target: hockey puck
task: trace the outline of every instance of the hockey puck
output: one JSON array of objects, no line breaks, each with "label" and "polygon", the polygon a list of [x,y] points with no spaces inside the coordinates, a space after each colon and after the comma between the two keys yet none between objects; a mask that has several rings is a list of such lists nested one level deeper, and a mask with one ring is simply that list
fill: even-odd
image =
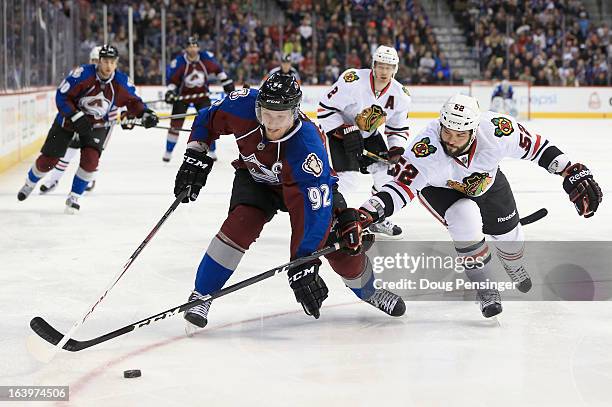
[{"label": "hockey puck", "polygon": [[141,377],[141,371],[137,369],[135,370],[125,370],[123,374],[124,376],[124,378],[132,378]]}]

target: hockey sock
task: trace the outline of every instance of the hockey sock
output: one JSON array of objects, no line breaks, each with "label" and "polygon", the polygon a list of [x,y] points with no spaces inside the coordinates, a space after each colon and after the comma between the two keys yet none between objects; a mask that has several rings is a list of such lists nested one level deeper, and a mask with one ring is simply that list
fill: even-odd
[{"label": "hockey sock", "polygon": [[469,280],[473,282],[485,282],[490,271],[491,266],[490,262],[491,258],[490,250],[484,238],[482,240],[476,243],[466,245],[465,242],[455,242],[455,247],[459,257],[462,259],[465,270],[465,273]]},{"label": "hockey sock", "polygon": [[374,276],[372,266],[370,261],[368,257],[364,255],[365,261],[364,268],[362,273],[357,277],[350,279],[344,277],[342,278],[346,286],[359,298],[363,300],[367,300],[369,298],[373,295],[376,289],[374,286]]},{"label": "hockey sock", "polygon": [[166,151],[171,153],[174,149],[177,143],[179,135],[178,136],[178,131],[174,130],[169,130],[167,137],[166,147]]},{"label": "hockey sock", "polygon": [[36,165],[33,165],[30,169],[27,176],[26,181],[29,185],[34,186],[46,173],[41,171],[37,169]]},{"label": "hockey sock", "polygon": [[221,289],[234,272],[245,252],[229,241],[222,240],[219,234],[213,238],[198,268],[195,283],[195,287],[196,291],[203,295],[212,293]]},{"label": "hockey sock", "polygon": [[73,179],[72,187],[71,192],[78,195],[82,195],[90,181],[94,179],[96,173],[86,171],[80,166]]}]

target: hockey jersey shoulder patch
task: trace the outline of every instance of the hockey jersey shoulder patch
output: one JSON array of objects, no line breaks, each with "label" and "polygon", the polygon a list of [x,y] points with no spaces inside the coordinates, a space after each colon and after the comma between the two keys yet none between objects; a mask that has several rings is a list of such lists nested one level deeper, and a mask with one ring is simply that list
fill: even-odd
[{"label": "hockey jersey shoulder patch", "polygon": [[406,86],[402,86],[402,90],[407,96],[411,96],[411,95],[407,87]]},{"label": "hockey jersey shoulder patch", "polygon": [[495,127],[494,133],[496,137],[500,137],[508,136],[513,133],[514,129],[512,123],[508,118],[502,117],[495,117],[491,119],[491,121]]},{"label": "hockey jersey shoulder patch", "polygon": [[343,80],[347,83],[353,82],[360,79],[359,78],[359,77],[355,71],[349,70],[343,74]]},{"label": "hockey jersey shoulder patch", "polygon": [[323,163],[321,159],[314,153],[310,153],[306,158],[302,164],[302,170],[307,173],[314,175],[315,177],[319,177],[323,171]]},{"label": "hockey jersey shoulder patch", "polygon": [[421,158],[429,156],[437,151],[437,147],[432,145],[429,137],[424,137],[419,141],[414,144],[411,150],[414,154],[416,158]]}]

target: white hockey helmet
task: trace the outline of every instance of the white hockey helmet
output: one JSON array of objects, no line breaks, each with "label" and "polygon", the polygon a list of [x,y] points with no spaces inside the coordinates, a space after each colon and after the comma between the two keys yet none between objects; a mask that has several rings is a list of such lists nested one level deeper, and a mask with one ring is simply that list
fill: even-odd
[{"label": "white hockey helmet", "polygon": [[394,48],[388,46],[382,45],[375,50],[373,55],[372,62],[372,69],[374,69],[374,63],[378,62],[391,65],[396,65],[393,73],[394,75],[397,73],[399,65],[399,58],[397,52]]},{"label": "white hockey helmet", "polygon": [[457,131],[466,131],[475,130],[479,124],[481,114],[479,104],[477,99],[473,97],[461,94],[456,94],[448,99],[441,108],[440,115],[440,121],[443,126],[449,129]]},{"label": "white hockey helmet", "polygon": [[91,52],[90,50],[89,59],[89,60],[91,64],[93,60],[99,60],[99,54],[102,47],[101,46],[97,46],[93,48],[92,48]]}]

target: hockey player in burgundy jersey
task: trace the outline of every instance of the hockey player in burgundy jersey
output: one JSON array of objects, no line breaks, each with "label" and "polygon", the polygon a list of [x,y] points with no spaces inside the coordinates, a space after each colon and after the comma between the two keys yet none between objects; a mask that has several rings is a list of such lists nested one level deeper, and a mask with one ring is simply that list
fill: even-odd
[{"label": "hockey player in burgundy jersey", "polygon": [[39,180],[54,167],[65,153],[75,133],[78,133],[81,150],[80,165],[73,179],[72,190],[66,202],[66,212],[73,213],[80,208],[78,200],[93,177],[98,166],[99,158],[106,142],[109,129],[109,113],[116,107],[126,107],[128,115],[141,118],[144,126],[148,128],[156,125],[158,121],[156,114],[145,105],[135,91],[134,86],[125,74],[116,70],[119,55],[116,46],[104,45],[99,52],[99,61],[97,65],[91,64],[82,65],[72,71],[69,76],[62,81],[56,93],[56,102],[58,113],[43,145],[40,155],[29,171],[25,184],[18,193],[18,198],[21,202],[28,197]]},{"label": "hockey player in burgundy jersey", "polygon": [[[259,236],[264,226],[279,210],[289,213],[291,226],[290,257],[294,259],[311,253],[324,246],[328,239],[342,239],[349,248],[327,256],[330,265],[343,279],[346,285],[360,298],[390,315],[399,316],[405,312],[405,305],[400,297],[387,291],[374,288],[372,267],[362,248],[361,232],[369,222],[366,215],[352,208],[347,208],[341,195],[337,192],[336,181],[329,164],[322,136],[317,127],[298,111],[302,93],[294,77],[277,73],[266,80],[260,91],[245,89],[233,91],[224,99],[200,111],[194,123],[182,166],[177,173],[174,192],[176,196],[186,188],[190,188],[190,195],[184,202],[196,199],[213,166],[213,160],[206,154],[209,145],[222,134],[234,134],[239,151],[239,157],[233,164],[236,170],[230,202],[229,214],[209,246],[197,270],[195,289],[189,298],[192,300],[221,289],[237,267],[244,253]],[[321,262],[317,260],[291,269],[288,273],[290,287],[307,314],[318,318],[321,305],[329,292],[318,272]],[[186,311],[185,318],[188,322],[188,329],[206,326],[210,301]]]},{"label": "hockey player in burgundy jersey", "polygon": [[[209,94],[209,78],[211,74],[215,75],[227,94],[235,89],[233,81],[223,70],[219,62],[214,58],[213,54],[207,51],[201,51],[196,37],[188,37],[185,52],[172,61],[167,70],[167,77],[169,81],[165,98],[166,102],[173,105],[172,115],[186,113],[191,102],[197,110],[211,105]],[[185,118],[171,120],[171,130],[168,131],[166,149],[163,158],[165,162],[170,161],[172,153],[179,137],[179,130],[183,125]],[[209,152],[214,150],[214,143],[213,143]],[[185,99],[177,99],[180,97],[188,97]],[[195,97],[192,95],[200,95]]]},{"label": "hockey player in burgundy jersey", "polygon": [[[467,277],[474,282],[485,282],[490,274],[490,251],[484,235],[488,235],[495,246],[498,258],[507,273],[520,291],[527,292],[532,286],[531,280],[523,265],[524,238],[514,197],[508,181],[499,168],[500,161],[505,158],[523,159],[536,163],[551,173],[563,177],[562,185],[580,216],[587,218],[594,215],[602,199],[602,190],[594,180],[590,170],[584,164],[574,163],[557,147],[540,135],[532,133],[510,116],[490,111],[481,114],[476,98],[458,94],[452,97],[442,106],[439,119],[432,121],[413,141],[394,168],[394,180],[383,186],[380,191],[362,205],[362,209],[370,213],[376,223],[398,211],[417,196],[423,205],[447,228],[459,255],[465,260]],[[476,290],[483,316],[490,317],[502,312],[500,293],[496,289]],[[479,258],[484,266],[467,268],[467,264]]]}]

